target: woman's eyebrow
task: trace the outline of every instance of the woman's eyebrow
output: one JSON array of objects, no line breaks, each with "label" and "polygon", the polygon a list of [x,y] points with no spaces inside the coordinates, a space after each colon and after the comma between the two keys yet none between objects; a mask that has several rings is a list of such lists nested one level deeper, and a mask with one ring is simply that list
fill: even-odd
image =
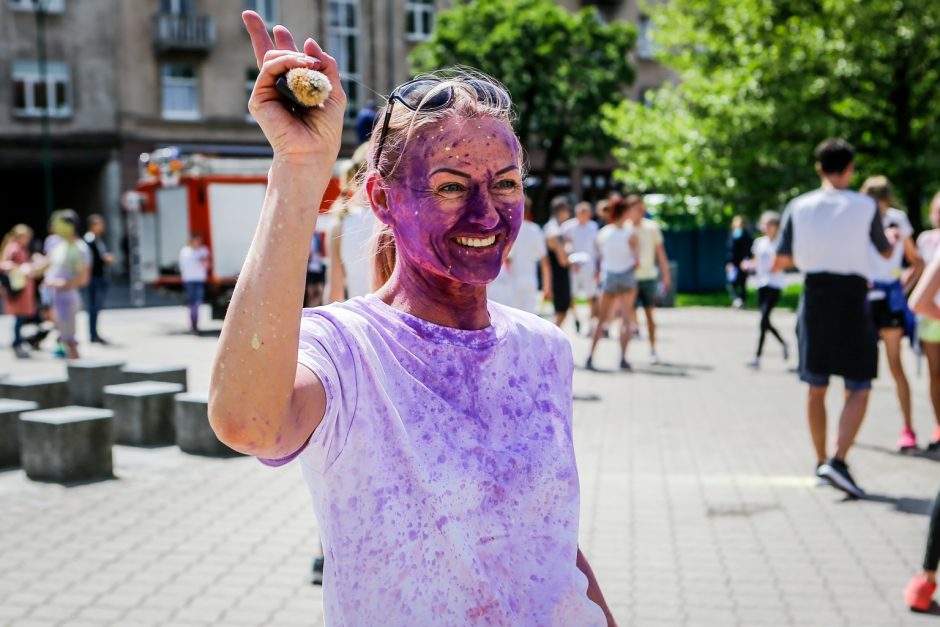
[{"label": "woman's eyebrow", "polygon": [[439,168],[431,172],[430,176],[443,172],[452,174],[463,177],[468,179],[472,178],[471,175],[461,171],[444,167]]},{"label": "woman's eyebrow", "polygon": [[515,165],[511,165],[502,169],[495,173],[495,176],[498,176],[502,174],[513,170],[517,170],[519,168]]}]

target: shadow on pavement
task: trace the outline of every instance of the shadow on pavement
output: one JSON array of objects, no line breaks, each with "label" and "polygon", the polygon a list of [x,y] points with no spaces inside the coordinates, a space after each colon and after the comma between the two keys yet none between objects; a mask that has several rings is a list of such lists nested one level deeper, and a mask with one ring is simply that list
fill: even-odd
[{"label": "shadow on pavement", "polygon": [[[929,515],[933,505],[933,499],[927,499],[907,497],[897,497],[868,493],[862,501],[868,501],[893,505],[896,511],[908,514],[913,514],[927,516]],[[850,498],[849,500],[860,500],[858,499]]]},{"label": "shadow on pavement", "polygon": [[705,364],[699,364],[681,363],[660,361],[655,364],[656,367],[687,370],[710,371],[714,371],[716,366]]},{"label": "shadow on pavement", "polygon": [[598,402],[603,400],[603,398],[596,394],[593,393],[589,394],[573,394],[573,401],[578,402]]},{"label": "shadow on pavement", "polygon": [[929,451],[919,448],[914,450],[900,451],[898,449],[876,444],[872,444],[856,442],[855,447],[896,457],[913,458],[920,458],[935,462],[940,462],[940,451]]}]

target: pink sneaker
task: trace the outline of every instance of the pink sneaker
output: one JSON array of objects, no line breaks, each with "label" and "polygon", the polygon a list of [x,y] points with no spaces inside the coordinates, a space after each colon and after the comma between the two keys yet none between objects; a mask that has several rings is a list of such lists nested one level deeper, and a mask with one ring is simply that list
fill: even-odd
[{"label": "pink sneaker", "polygon": [[903,594],[905,602],[911,610],[922,612],[926,612],[930,609],[932,602],[932,597],[936,590],[936,584],[930,582],[920,574],[913,577],[907,585]]},{"label": "pink sneaker", "polygon": [[897,442],[898,448],[902,451],[916,449],[917,447],[916,435],[912,430],[905,428],[900,432]]}]

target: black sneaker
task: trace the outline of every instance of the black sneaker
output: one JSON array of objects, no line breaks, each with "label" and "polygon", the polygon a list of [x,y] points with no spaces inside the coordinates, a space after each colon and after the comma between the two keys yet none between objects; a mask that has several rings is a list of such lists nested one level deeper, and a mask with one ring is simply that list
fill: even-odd
[{"label": "black sneaker", "polygon": [[620,364],[620,369],[626,371],[632,371],[632,367],[628,361],[624,358],[622,358]]},{"label": "black sneaker", "polygon": [[835,458],[830,458],[818,468],[817,474],[827,480],[835,487],[856,498],[864,498],[865,492],[857,485],[849,472],[848,466],[842,461]]},{"label": "black sneaker", "polygon": [[592,359],[592,356],[589,356],[586,361],[585,365],[585,369],[588,370],[594,370]]},{"label": "black sneaker", "polygon": [[311,584],[316,585],[322,585],[323,581],[324,557],[321,556],[314,559],[312,566],[311,580]]}]

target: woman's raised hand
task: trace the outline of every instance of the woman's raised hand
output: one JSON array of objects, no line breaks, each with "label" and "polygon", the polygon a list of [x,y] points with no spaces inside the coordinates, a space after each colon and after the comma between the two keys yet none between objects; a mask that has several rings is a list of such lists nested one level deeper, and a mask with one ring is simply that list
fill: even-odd
[{"label": "woman's raised hand", "polygon": [[[346,97],[341,84],[336,60],[325,53],[314,40],[309,38],[303,43],[303,50],[299,52],[289,29],[279,25],[273,29],[274,42],[269,35],[263,19],[254,11],[246,11],[241,15],[250,37],[260,72],[249,100],[249,111],[258,123],[274,151],[275,158],[303,161],[311,161],[325,157],[332,163],[340,148],[346,102]],[[276,90],[275,83],[279,76],[296,67],[304,67],[320,71],[327,76],[332,86],[332,90],[327,100],[319,107],[292,112]]]}]

